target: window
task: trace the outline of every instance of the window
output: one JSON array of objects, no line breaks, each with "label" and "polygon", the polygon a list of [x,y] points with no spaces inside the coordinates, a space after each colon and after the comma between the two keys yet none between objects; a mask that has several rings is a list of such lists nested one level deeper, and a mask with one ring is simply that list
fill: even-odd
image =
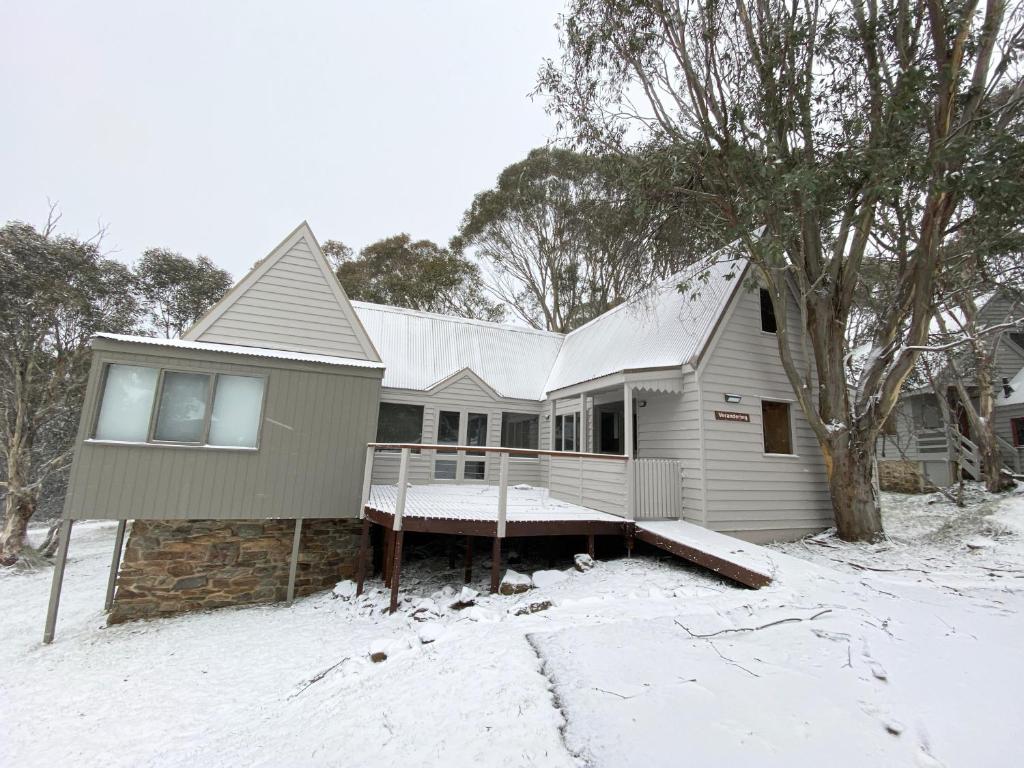
[{"label": "window", "polygon": [[501,446],[511,448],[537,449],[539,445],[539,416],[535,414],[502,412]]},{"label": "window", "polygon": [[[467,421],[467,445],[474,446],[487,446],[487,425],[488,419],[487,414],[469,413]],[[484,460],[465,460],[463,474],[463,479],[483,480],[485,476],[486,464]],[[466,456],[485,456],[484,452],[467,452]]]},{"label": "window", "polygon": [[379,412],[376,441],[391,443],[421,443],[424,408],[418,405],[390,403],[382,402],[379,407]]},{"label": "window", "polygon": [[103,440],[134,442],[144,442],[147,438],[159,373],[157,368],[112,364],[107,367],[100,411],[95,428],[95,438]]},{"label": "window", "polygon": [[770,293],[767,289],[762,288],[759,292],[760,296],[761,325],[762,331],[773,334],[777,332],[777,324],[774,307]]},{"label": "window", "polygon": [[790,405],[786,403],[762,401],[762,420],[765,454],[793,454],[792,433],[792,428],[790,416]]},{"label": "window", "polygon": [[1024,417],[1019,417],[1011,419],[1011,433],[1014,445],[1020,447],[1024,447]]},{"label": "window", "polygon": [[555,450],[564,451],[577,451],[579,444],[580,426],[578,413],[574,412],[556,416],[555,435]]},{"label": "window", "polygon": [[205,429],[211,376],[203,374],[173,372],[167,371],[164,375],[153,439],[157,441],[200,444],[203,440]]},{"label": "window", "polygon": [[[437,445],[457,445],[459,439],[461,412],[440,411],[438,417]],[[435,470],[434,475],[436,479],[456,479],[458,462],[454,459],[437,459],[435,463]],[[453,452],[451,451],[439,451],[438,454]]]},{"label": "window", "polygon": [[262,377],[172,371],[149,367],[109,364],[105,372],[105,381],[93,439],[140,443],[149,442],[222,447],[257,448],[265,381]]}]

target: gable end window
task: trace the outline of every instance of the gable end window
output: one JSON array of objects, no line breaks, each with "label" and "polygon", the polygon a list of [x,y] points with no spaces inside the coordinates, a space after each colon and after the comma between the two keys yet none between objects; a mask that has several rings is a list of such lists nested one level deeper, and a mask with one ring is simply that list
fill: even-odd
[{"label": "gable end window", "polygon": [[265,388],[264,377],[178,371],[141,366],[110,364],[106,366],[104,382],[93,439],[106,441],[239,448],[257,448]]},{"label": "gable end window", "polygon": [[1024,417],[1011,418],[1011,433],[1014,445],[1018,447],[1024,447]]},{"label": "gable end window", "polygon": [[759,290],[760,300],[761,328],[763,332],[775,334],[777,331],[777,324],[774,307],[770,293],[767,289],[762,288]]},{"label": "gable end window", "polygon": [[792,428],[789,403],[762,401],[762,422],[764,445],[764,453],[771,454],[790,455],[794,453],[793,449]]}]

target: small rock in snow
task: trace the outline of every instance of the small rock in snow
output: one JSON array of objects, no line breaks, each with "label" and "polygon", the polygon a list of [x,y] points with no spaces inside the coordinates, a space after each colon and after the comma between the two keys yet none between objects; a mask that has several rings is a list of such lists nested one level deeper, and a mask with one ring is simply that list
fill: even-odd
[{"label": "small rock in snow", "polygon": [[440,611],[436,603],[431,598],[422,598],[415,606],[410,614],[411,618],[417,621],[428,621],[438,617],[440,615]]},{"label": "small rock in snow", "polygon": [[532,581],[529,575],[519,573],[513,570],[509,569],[505,574],[501,581],[499,588],[499,593],[503,595],[509,595],[522,593],[530,590],[533,586]]},{"label": "small rock in snow", "polygon": [[463,587],[458,599],[449,607],[456,610],[460,610],[474,605],[479,593],[475,590],[468,587]]},{"label": "small rock in snow", "polygon": [[370,643],[369,649],[369,658],[375,663],[379,663],[385,661],[388,657],[388,651],[392,642],[391,638],[380,638]]},{"label": "small rock in snow", "polygon": [[870,659],[869,665],[872,675],[877,679],[883,681],[888,681],[887,673],[883,666],[876,661]]},{"label": "small rock in snow", "polygon": [[542,570],[534,572],[532,580],[535,587],[542,588],[549,587],[565,581],[569,578],[568,572],[556,570]]},{"label": "small rock in snow", "polygon": [[531,614],[546,610],[552,607],[552,604],[550,600],[533,600],[519,607],[515,611],[515,615],[519,616]]},{"label": "small rock in snow", "polygon": [[582,572],[588,571],[594,567],[595,563],[594,559],[588,554],[576,554],[574,557],[574,566],[577,571]]},{"label": "small rock in snow", "polygon": [[965,543],[968,548],[973,550],[989,548],[992,547],[994,542],[990,539],[980,537],[976,537],[967,540]]},{"label": "small rock in snow", "polygon": [[894,720],[889,720],[884,723],[886,731],[893,735],[898,736],[906,729],[901,722]]},{"label": "small rock in snow", "polygon": [[444,632],[444,628],[442,624],[438,622],[431,622],[422,626],[418,633],[418,638],[422,644],[429,644],[434,642],[442,636]]},{"label": "small rock in snow", "polygon": [[533,487],[528,484],[518,484],[512,487],[516,490],[531,490],[532,488]]},{"label": "small rock in snow", "polygon": [[345,600],[353,599],[356,593],[356,585],[354,581],[349,580],[345,580],[336,584],[332,592],[333,596]]}]

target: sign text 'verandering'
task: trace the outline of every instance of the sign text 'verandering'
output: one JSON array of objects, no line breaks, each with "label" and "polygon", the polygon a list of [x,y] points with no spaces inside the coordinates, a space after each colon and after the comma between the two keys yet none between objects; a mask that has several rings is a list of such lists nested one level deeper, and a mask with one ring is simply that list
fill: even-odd
[{"label": "sign text 'verandering'", "polygon": [[716,420],[732,421],[739,422],[750,422],[750,415],[746,413],[715,410],[714,413]]}]

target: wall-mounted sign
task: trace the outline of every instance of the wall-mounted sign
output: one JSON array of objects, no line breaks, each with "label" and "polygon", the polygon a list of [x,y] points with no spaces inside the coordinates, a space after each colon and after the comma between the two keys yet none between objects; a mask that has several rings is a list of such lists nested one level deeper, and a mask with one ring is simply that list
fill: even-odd
[{"label": "wall-mounted sign", "polygon": [[750,415],[746,413],[715,410],[714,413],[716,420],[720,420],[740,422],[750,422]]}]

